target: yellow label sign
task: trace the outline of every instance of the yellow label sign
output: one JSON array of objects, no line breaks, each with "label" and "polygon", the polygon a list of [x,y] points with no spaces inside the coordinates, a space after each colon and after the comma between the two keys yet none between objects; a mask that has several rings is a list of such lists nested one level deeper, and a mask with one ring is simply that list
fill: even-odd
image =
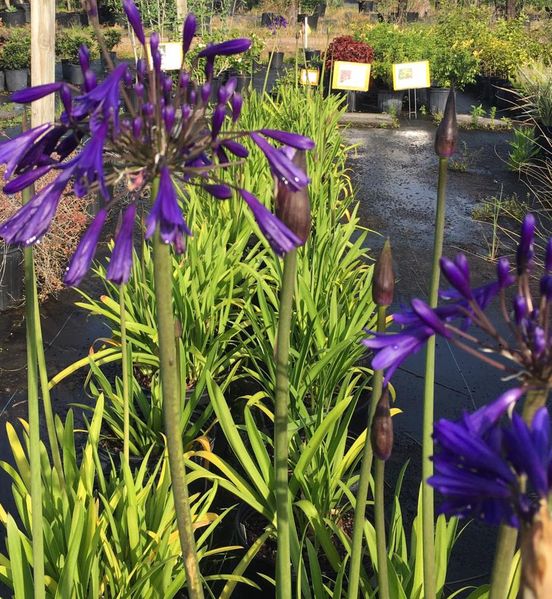
[{"label": "yellow label sign", "polygon": [[393,90],[400,90],[426,88],[430,87],[430,82],[429,61],[421,61],[417,62],[396,64],[393,65]]},{"label": "yellow label sign", "polygon": [[356,91],[367,91],[369,87],[371,65],[367,63],[359,63],[340,61],[336,61],[333,65],[332,88],[337,89]]}]

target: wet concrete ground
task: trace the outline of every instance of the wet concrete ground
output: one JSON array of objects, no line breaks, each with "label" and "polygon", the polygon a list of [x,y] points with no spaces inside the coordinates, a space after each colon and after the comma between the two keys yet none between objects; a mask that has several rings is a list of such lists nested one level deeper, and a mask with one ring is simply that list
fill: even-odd
[{"label": "wet concrete ground", "polygon": [[[428,121],[402,121],[400,129],[347,129],[346,140],[359,146],[350,161],[359,199],[362,223],[381,235],[373,234],[369,240],[376,254],[386,235],[392,240],[398,278],[396,304],[405,303],[412,296],[427,297],[432,247],[437,160],[433,151],[434,125]],[[450,172],[445,239],[446,252],[451,255],[459,248],[473,256],[474,278],[481,280],[493,273],[493,267],[474,256],[485,254],[487,249],[478,226],[471,219],[472,208],[481,198],[500,193],[502,184],[505,197],[516,191],[521,198],[525,193],[524,188],[507,169],[503,161],[507,154],[508,133],[461,131],[459,138],[467,143],[467,155],[471,163],[466,173]],[[462,353],[441,340],[437,346],[438,362],[436,397],[436,417],[456,417],[465,409],[472,410],[497,396],[502,387],[494,371]],[[394,380],[400,406],[404,413],[396,418],[396,450],[389,466],[391,477],[408,457],[412,459],[403,493],[406,517],[412,516],[416,503],[418,489],[421,421],[421,402],[423,387],[423,353],[408,360]],[[69,290],[43,307],[43,323],[48,365],[52,374],[84,355],[95,338],[106,335],[107,329],[102,323],[88,317],[73,305],[77,293]],[[9,457],[4,424],[26,416],[24,327],[20,310],[0,314],[0,460]],[[472,577],[486,579],[493,549],[493,530],[472,524],[464,535],[451,564],[449,580]],[[54,391],[54,404],[59,412],[64,414],[70,401],[82,401],[82,378],[76,376],[70,383]],[[11,506],[9,479],[0,471],[0,502],[5,506]]]},{"label": "wet concrete ground", "polygon": [[[349,129],[345,135],[347,142],[359,146],[350,161],[363,224],[378,233],[370,237],[375,256],[388,235],[392,244],[397,278],[394,310],[407,303],[413,296],[427,299],[430,278],[438,161],[433,149],[435,126],[427,121],[401,122],[401,129]],[[459,148],[468,155],[468,172],[449,172],[445,237],[445,254],[452,255],[461,250],[470,258],[473,280],[481,282],[494,275],[494,266],[480,257],[489,253],[482,233],[490,233],[472,220],[472,208],[484,198],[502,193],[504,198],[515,193],[523,199],[527,190],[506,167],[507,143],[511,133],[461,130]],[[388,468],[391,481],[407,458],[411,461],[401,500],[409,520],[415,513],[421,469],[421,446],[424,351],[406,361],[392,379],[397,393],[397,404],[404,412],[395,418],[395,449]],[[464,410],[472,411],[497,397],[505,387],[496,371],[457,349],[444,339],[437,340],[437,366],[435,400],[435,417],[457,418]],[[448,592],[470,584],[479,585],[487,581],[494,551],[495,529],[475,523],[470,525],[461,537],[450,563]],[[490,316],[495,320],[500,316],[491,308]]]}]

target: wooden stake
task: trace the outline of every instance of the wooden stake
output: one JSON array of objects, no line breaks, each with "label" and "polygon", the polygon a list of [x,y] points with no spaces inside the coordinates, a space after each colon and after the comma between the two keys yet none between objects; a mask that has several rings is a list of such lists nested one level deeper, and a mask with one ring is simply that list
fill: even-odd
[{"label": "wooden stake", "polygon": [[[53,82],[55,78],[55,0],[33,0],[31,4],[31,82],[32,86]],[[55,99],[54,94],[40,100],[33,102],[31,109],[31,126],[35,127],[45,122],[53,122],[55,114]]]}]

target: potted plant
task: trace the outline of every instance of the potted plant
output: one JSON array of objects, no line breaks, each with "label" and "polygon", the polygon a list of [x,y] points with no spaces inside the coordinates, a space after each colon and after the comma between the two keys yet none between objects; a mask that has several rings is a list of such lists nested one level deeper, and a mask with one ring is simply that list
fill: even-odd
[{"label": "potted plant", "polygon": [[372,13],[374,10],[374,6],[375,2],[371,0],[362,0],[358,1],[359,13]]},{"label": "potted plant", "polygon": [[279,34],[281,30],[287,28],[288,22],[282,15],[275,15],[270,26],[271,34],[273,37],[274,41],[272,49],[269,54],[269,68],[273,69],[277,69],[282,67],[284,59],[284,52],[278,50],[279,44]]},{"label": "potted plant", "polygon": [[16,29],[14,28],[2,47],[1,62],[2,68],[5,72],[6,86],[9,92],[13,92],[27,87],[31,57],[30,46],[30,33],[25,29]]},{"label": "potted plant", "polygon": [[[353,62],[367,64],[372,64],[374,55],[372,47],[366,42],[356,40],[351,36],[340,36],[333,39],[328,48],[326,54],[326,70],[330,73],[335,61]],[[348,104],[350,111],[354,111],[356,107],[356,91],[348,92]]]},{"label": "potted plant", "polygon": [[468,84],[474,83],[479,70],[479,59],[473,52],[470,42],[457,41],[451,44],[437,34],[434,39],[434,46],[430,58],[430,71],[432,83],[429,94],[430,111],[434,113],[444,113],[448,91],[453,84],[460,91]]},{"label": "potted plant", "polygon": [[[62,66],[63,78],[75,85],[81,85],[83,82],[83,77],[78,58],[79,49],[82,45],[86,45],[90,51],[92,60],[98,60],[99,55],[97,45],[88,30],[80,28],[69,28],[61,30],[56,37],[56,56],[61,60]],[[98,70],[98,65],[90,64],[94,71]]]},{"label": "potted plant", "polygon": [[[117,57],[114,49],[120,42],[122,37],[122,33],[121,28],[117,27],[108,27],[102,29],[102,32],[107,50],[113,63],[115,63]],[[108,67],[104,62],[104,58],[105,57],[101,56],[102,64],[104,70]]]},{"label": "potted plant", "polygon": [[59,27],[78,27],[83,25],[81,14],[78,9],[78,4],[77,4],[71,0],[66,0],[62,2],[57,2],[56,11],[56,22]]},{"label": "potted plant", "polygon": [[10,0],[4,0],[4,4],[5,8],[0,11],[0,18],[5,26],[10,27],[18,27],[24,25],[26,21],[26,14],[24,10],[17,7],[12,4]]}]

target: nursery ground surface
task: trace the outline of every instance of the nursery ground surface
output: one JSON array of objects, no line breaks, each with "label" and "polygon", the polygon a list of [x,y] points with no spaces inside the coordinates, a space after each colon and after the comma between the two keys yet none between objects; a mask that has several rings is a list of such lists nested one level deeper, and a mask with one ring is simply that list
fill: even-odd
[{"label": "nursery ground surface", "polygon": [[[435,127],[430,121],[402,121],[398,130],[349,128],[346,132],[346,141],[359,145],[350,159],[363,224],[376,232],[369,238],[375,253],[380,248],[384,237],[389,236],[392,242],[398,277],[396,307],[413,296],[427,297],[431,257],[437,162],[433,149]],[[460,141],[466,143],[467,172],[450,172],[445,239],[446,253],[451,254],[458,250],[466,252],[472,260],[474,280],[479,281],[493,274],[493,266],[481,257],[489,251],[482,234],[490,231],[473,222],[471,215],[474,206],[489,196],[518,194],[521,199],[525,194],[524,186],[507,170],[504,160],[507,155],[508,132],[460,131]],[[436,397],[436,417],[456,417],[465,409],[472,410],[496,397],[502,388],[496,373],[443,342],[437,342],[438,366]],[[396,437],[395,452],[389,464],[391,480],[407,458],[413,458],[403,490],[404,510],[411,516],[415,510],[420,472],[421,401],[423,389],[423,353],[406,362],[394,379],[398,405],[404,412],[396,418]],[[95,338],[109,335],[103,322],[88,317],[73,305],[77,294],[69,289],[43,306],[42,313],[48,370],[52,375],[87,353]],[[25,336],[22,310],[13,310],[0,314],[0,431],[4,431],[6,421],[16,423],[18,418],[27,418]],[[476,578],[473,582],[481,584],[487,576],[493,548],[494,531],[471,524],[467,532],[463,535],[451,563],[449,580]],[[70,402],[82,401],[82,377],[75,377],[67,384],[61,385],[54,391],[53,400],[58,413],[65,413]],[[0,502],[8,508],[12,505],[8,477],[0,472]],[[6,436],[0,432],[0,459],[11,461]]]}]

